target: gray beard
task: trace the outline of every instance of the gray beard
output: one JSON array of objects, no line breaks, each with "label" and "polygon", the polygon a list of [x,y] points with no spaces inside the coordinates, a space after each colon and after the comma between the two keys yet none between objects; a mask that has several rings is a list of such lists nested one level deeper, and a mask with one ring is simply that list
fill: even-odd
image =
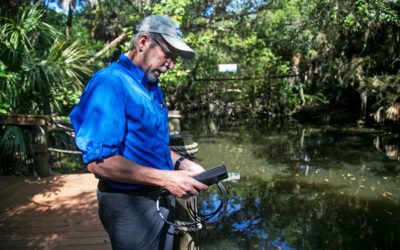
[{"label": "gray beard", "polygon": [[154,83],[159,79],[154,75],[155,74],[151,72],[147,72],[146,76],[147,78],[147,82]]},{"label": "gray beard", "polygon": [[168,70],[167,69],[166,67],[163,67],[159,68],[153,69],[149,71],[146,73],[147,79],[150,82],[155,83],[158,79],[159,78],[155,76],[155,72],[158,71],[160,72],[160,76],[162,72],[163,73],[164,73]]}]

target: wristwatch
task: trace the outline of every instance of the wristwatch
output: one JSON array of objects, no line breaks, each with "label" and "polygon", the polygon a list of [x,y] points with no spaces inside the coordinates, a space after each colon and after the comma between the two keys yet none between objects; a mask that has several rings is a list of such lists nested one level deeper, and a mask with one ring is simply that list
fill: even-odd
[{"label": "wristwatch", "polygon": [[179,170],[179,167],[182,161],[186,159],[187,158],[183,156],[181,157],[176,161],[174,166],[174,170]]}]

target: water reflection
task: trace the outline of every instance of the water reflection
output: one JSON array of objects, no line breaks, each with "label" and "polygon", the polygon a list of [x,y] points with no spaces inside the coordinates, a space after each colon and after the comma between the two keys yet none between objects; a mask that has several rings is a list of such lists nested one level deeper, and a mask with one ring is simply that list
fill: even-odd
[{"label": "water reflection", "polygon": [[[391,159],[397,160],[400,161],[399,147],[396,143],[391,137],[389,139],[382,136],[377,136],[374,140],[374,144],[377,149],[382,152],[385,152],[386,156],[387,156]],[[388,140],[389,142],[386,141]]]},{"label": "water reflection", "polygon": [[[200,238],[201,249],[395,249],[400,243],[398,236],[400,232],[400,162],[394,153],[399,146],[399,134],[365,129],[330,127],[310,127],[297,124],[276,124],[252,122],[247,125],[222,126],[216,125],[213,133],[206,130],[191,130],[199,144],[199,150],[195,159],[205,166],[211,167],[224,163],[230,172],[240,172],[241,180],[235,183],[224,182],[230,197],[226,218],[214,226],[201,231]],[[212,189],[207,193],[203,193],[202,208],[209,211],[220,204],[217,189]]]}]

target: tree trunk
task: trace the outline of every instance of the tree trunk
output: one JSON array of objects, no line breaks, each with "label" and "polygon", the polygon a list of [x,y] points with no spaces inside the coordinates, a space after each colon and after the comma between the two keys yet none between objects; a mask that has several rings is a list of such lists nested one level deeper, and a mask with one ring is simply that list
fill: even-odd
[{"label": "tree trunk", "polygon": [[303,85],[300,81],[299,83],[300,95],[302,102],[303,105],[306,103],[304,95]]},{"label": "tree trunk", "polygon": [[360,115],[360,122],[364,123],[366,121],[367,115],[367,106],[368,94],[365,90],[360,93],[361,102]]},{"label": "tree trunk", "polygon": [[71,0],[69,2],[69,7],[67,20],[66,25],[66,37],[68,40],[70,33],[70,31],[72,26],[72,22],[74,7],[73,1]]}]

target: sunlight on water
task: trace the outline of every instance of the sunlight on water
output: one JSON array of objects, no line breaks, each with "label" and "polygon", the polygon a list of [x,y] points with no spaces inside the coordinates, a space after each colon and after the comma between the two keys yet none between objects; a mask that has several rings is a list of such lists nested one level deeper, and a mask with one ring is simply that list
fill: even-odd
[{"label": "sunlight on water", "polygon": [[[384,198],[398,202],[400,201],[400,175],[386,174],[381,174],[377,175],[376,170],[387,164],[399,169],[400,162],[392,161],[382,156],[384,163],[379,159],[363,161],[362,157],[365,152],[361,152],[358,156],[356,151],[352,153],[348,162],[346,158],[338,159],[334,159],[327,157],[323,160],[319,159],[315,162],[306,153],[301,159],[295,160],[285,159],[285,154],[281,154],[281,161],[273,159],[271,163],[268,159],[268,153],[262,158],[255,155],[259,146],[249,143],[235,143],[235,138],[240,137],[240,134],[228,133],[220,133],[219,136],[211,138],[201,138],[198,140],[199,146],[199,151],[195,157],[208,169],[219,164],[225,164],[229,172],[236,172],[243,176],[262,176],[266,181],[270,180],[276,175],[286,175],[293,176],[293,179],[300,183],[302,182],[310,184],[326,184],[335,189],[334,191],[340,194],[353,195],[361,196],[367,198]],[[273,139],[279,142],[279,136],[274,136]],[[264,140],[271,142],[271,138],[263,137]],[[375,154],[382,154],[377,149]],[[357,164],[351,162],[356,160]],[[316,145],[321,144],[316,141]],[[346,147],[342,149],[346,152]]]},{"label": "sunlight on water", "polygon": [[[257,126],[238,126],[234,128],[221,129],[216,133],[203,135],[199,133],[194,139],[199,145],[199,150],[195,159],[207,169],[224,163],[230,173],[240,173],[240,181],[224,182],[230,197],[227,214],[223,222],[212,228],[201,232],[201,249],[338,249],[342,248],[359,249],[383,249],[392,248],[399,243],[397,236],[400,232],[398,225],[400,221],[400,160],[398,162],[399,134],[365,129],[349,128],[287,126],[279,129],[263,125]],[[211,209],[219,204],[218,190],[211,188],[202,195],[203,208]],[[216,230],[220,233],[212,234]]]}]

